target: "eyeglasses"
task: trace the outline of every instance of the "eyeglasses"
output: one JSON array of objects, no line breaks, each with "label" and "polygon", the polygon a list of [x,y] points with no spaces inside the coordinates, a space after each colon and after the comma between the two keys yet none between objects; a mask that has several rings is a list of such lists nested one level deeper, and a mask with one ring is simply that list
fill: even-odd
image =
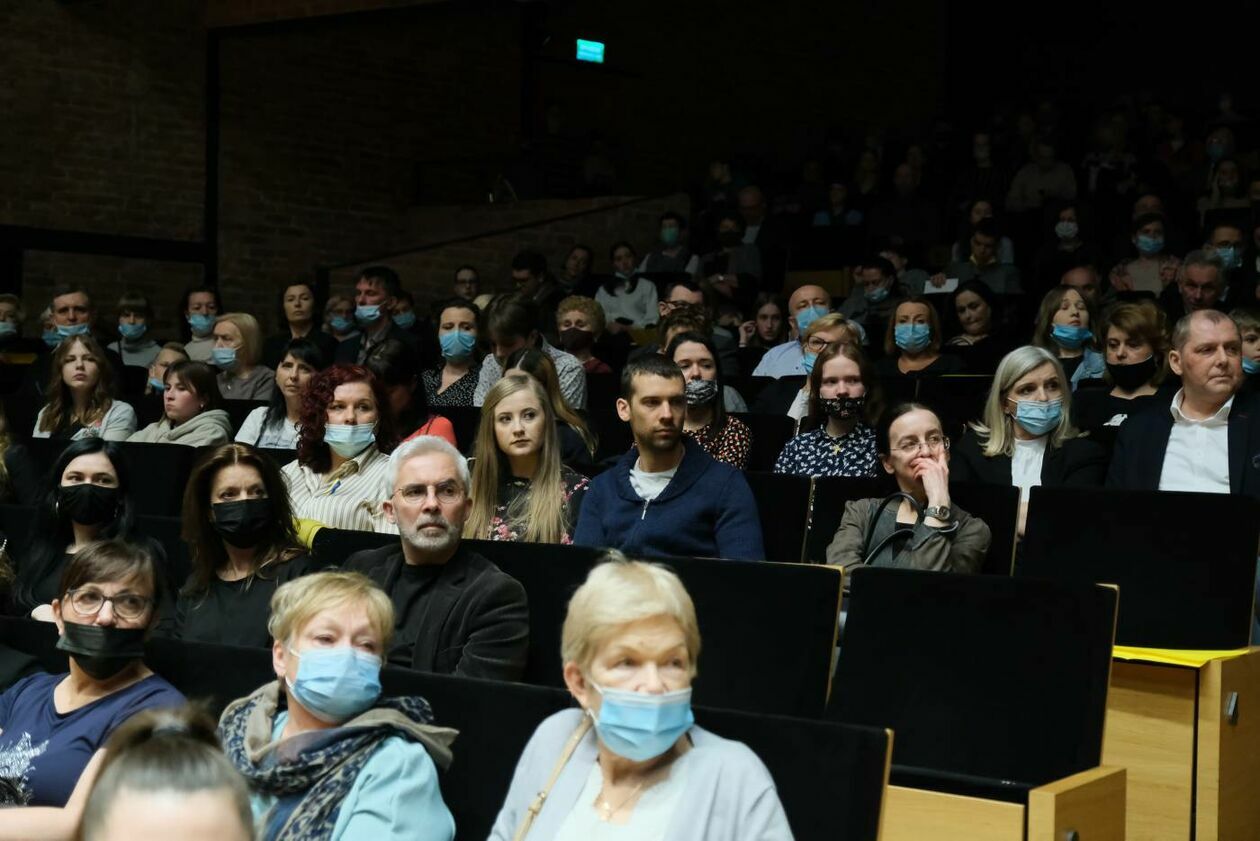
[{"label": "eyeglasses", "polygon": [[[465,494],[464,489],[454,482],[444,482],[434,487],[434,492],[439,502],[443,504],[453,504],[464,498]],[[421,484],[413,484],[396,490],[395,493],[408,503],[415,504],[422,502],[428,497],[430,486]]]},{"label": "eyeglasses", "polygon": [[949,450],[950,442],[947,437],[940,435],[932,435],[925,440],[907,441],[900,443],[894,449],[904,457],[909,458],[916,456],[925,445],[930,453]]},{"label": "eyeglasses", "polygon": [[84,616],[96,616],[106,603],[110,603],[117,617],[129,621],[141,619],[154,601],[150,598],[126,592],[111,596],[106,596],[94,588],[68,590],[69,602],[77,614]]},{"label": "eyeglasses", "polygon": [[828,341],[819,336],[811,336],[805,343],[806,349],[812,352],[821,353],[829,347],[839,344],[839,341]]}]

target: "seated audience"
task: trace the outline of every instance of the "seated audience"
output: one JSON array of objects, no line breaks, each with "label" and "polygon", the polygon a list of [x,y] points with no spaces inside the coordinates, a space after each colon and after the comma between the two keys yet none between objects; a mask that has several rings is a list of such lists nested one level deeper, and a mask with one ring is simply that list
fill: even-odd
[{"label": "seated audience", "polygon": [[1111,488],[1243,494],[1260,498],[1260,461],[1253,456],[1260,438],[1260,407],[1257,396],[1239,392],[1242,383],[1241,338],[1235,322],[1216,310],[1205,310],[1182,317],[1174,329],[1167,361],[1172,372],[1181,378],[1181,388],[1171,397],[1167,411],[1158,408],[1127,419],[1116,441],[1107,482]]},{"label": "seated audience", "polygon": [[393,307],[402,288],[400,278],[394,270],[386,266],[370,266],[363,269],[355,286],[354,309],[354,319],[361,332],[355,335],[348,335],[338,343],[334,356],[335,362],[364,365],[374,347],[387,339],[395,339],[417,350],[417,338],[394,323],[392,319]]},{"label": "seated audience", "polygon": [[738,354],[740,371],[753,372],[769,350],[787,341],[788,321],[786,317],[787,304],[778,294],[763,292],[755,300],[751,309],[752,318],[742,323],[739,328],[739,350]]},{"label": "seated audience", "polygon": [[[0,293],[0,362],[10,364],[23,355],[38,355],[45,352],[50,347],[55,347],[55,343],[44,343],[38,338],[28,338],[23,336],[23,328],[26,318],[26,310],[19,296],[7,293]],[[58,344],[61,337],[56,336]]]},{"label": "seated audience", "polygon": [[191,841],[254,841],[253,825],[248,786],[221,751],[214,720],[194,705],[175,708],[148,709],[135,715],[113,733],[104,747],[104,759],[85,803],[76,841],[134,841],[138,839],[181,838]]},{"label": "seated audience", "polygon": [[997,296],[982,280],[972,280],[961,284],[952,293],[946,309],[947,319],[955,326],[943,349],[945,353],[957,356],[968,373],[991,374],[1009,348],[1005,330],[999,320],[1000,306]]},{"label": "seated audience", "polygon": [[115,371],[106,361],[99,345],[89,333],[63,340],[53,353],[50,368],[50,380],[44,390],[48,400],[38,413],[32,437],[76,440],[87,437],[100,437],[110,440],[125,440],[136,431],[137,421],[135,410],[128,404],[115,399]]},{"label": "seated audience", "polygon": [[1072,167],[1058,159],[1054,142],[1044,135],[1034,140],[1029,149],[1031,160],[1016,171],[1011,181],[1005,204],[1008,212],[1020,212],[1040,209],[1046,201],[1075,199],[1077,192],[1076,178]]},{"label": "seated audience", "polygon": [[66,567],[51,607],[59,636],[57,648],[68,655],[69,673],[39,673],[20,680],[0,695],[0,801],[4,806],[2,828],[6,838],[72,839],[87,795],[104,758],[106,742],[116,729],[134,715],[146,709],[181,705],[185,698],[165,680],[152,672],[143,662],[145,640],[157,621],[165,591],[161,561],[141,546],[118,540],[105,540],[85,546]]},{"label": "seated audience", "polygon": [[808,371],[802,366],[805,353],[803,346],[805,332],[813,321],[831,313],[831,295],[820,286],[806,285],[795,290],[789,298],[786,316],[790,340],[769,349],[752,372],[753,376],[781,377],[788,376],[808,376]]},{"label": "seated audience", "polygon": [[1136,251],[1136,256],[1118,263],[1111,271],[1109,280],[1112,288],[1119,292],[1134,291],[1150,293],[1157,296],[1176,279],[1180,265],[1178,258],[1165,252],[1165,217],[1159,213],[1145,213],[1136,217],[1131,224],[1131,240]]},{"label": "seated audience", "polygon": [[308,338],[298,338],[290,341],[278,366],[269,405],[252,410],[235,436],[237,442],[255,447],[277,449],[295,449],[299,432],[298,428],[305,391],[312,377],[325,366],[325,357],[317,344]]},{"label": "seated audience", "polygon": [[[954,262],[964,261],[971,253],[971,239],[977,225],[986,220],[994,220],[996,216],[994,202],[987,198],[975,198],[964,208],[957,227],[958,237],[951,245],[949,259]],[[1008,236],[1000,236],[996,252],[998,263],[1015,265],[1014,244]],[[914,294],[922,294],[921,291]]]},{"label": "seated audience", "polygon": [[801,426],[805,430],[787,442],[775,463],[774,472],[815,477],[872,477],[876,475],[878,462],[872,425],[881,412],[878,382],[871,366],[856,344],[840,342],[827,347],[820,352],[809,378],[808,414]]},{"label": "seated audience", "polygon": [[[52,288],[49,310],[52,331],[56,333],[56,341],[48,343],[50,348],[55,348],[67,339],[78,336],[89,336],[95,339],[100,349],[99,358],[111,367],[116,381],[122,381],[125,369],[121,356],[114,351],[105,349],[109,338],[96,332],[97,314],[93,301],[85,288],[75,285],[64,285]],[[41,355],[35,362],[36,383],[48,382],[50,378],[48,367],[50,360],[47,355]]]},{"label": "seated audience", "polygon": [[885,330],[884,341],[884,357],[876,363],[876,371],[882,377],[894,378],[899,376],[956,374],[963,373],[963,364],[959,358],[951,354],[944,355],[940,352],[942,339],[939,319],[935,308],[929,300],[921,296],[906,299],[897,305]]},{"label": "seated audience", "polygon": [[746,224],[739,212],[727,211],[718,216],[716,232],[716,250],[703,256],[701,260],[701,274],[720,299],[741,307],[750,305],[758,290],[762,273],[761,253],[755,244],[745,241]]},{"label": "seated audience", "polygon": [[1116,293],[1114,289],[1108,288],[1104,292],[1101,288],[1101,279],[1097,268],[1092,263],[1082,263],[1068,269],[1061,275],[1060,284],[1074,288],[1086,302],[1088,306],[1098,311],[1115,303]]},{"label": "seated audience", "polygon": [[159,399],[165,388],[165,375],[170,366],[177,362],[190,360],[183,344],[172,342],[163,346],[149,367],[148,378],[145,389],[145,396],[157,394]]},{"label": "seated audience", "polygon": [[511,264],[511,279],[517,296],[532,303],[536,308],[540,320],[535,325],[536,329],[551,339],[555,338],[555,329],[554,318],[559,302],[567,293],[548,270],[546,258],[539,252],[527,249],[519,252],[513,258]]},{"label": "seated audience", "polygon": [[698,276],[700,269],[699,257],[687,247],[685,234],[687,227],[686,219],[682,215],[672,211],[668,211],[660,216],[659,246],[649,252],[637,268],[637,273],[685,273],[692,276]]},{"label": "seated audience", "polygon": [[1227,291],[1225,268],[1220,256],[1207,251],[1197,250],[1190,253],[1178,268],[1175,283],[1167,286],[1159,298],[1160,305],[1174,322],[1188,313],[1206,309],[1222,309]]},{"label": "seated audience", "polygon": [[360,334],[355,319],[355,301],[353,297],[336,294],[330,295],[324,306],[324,322],[323,331],[336,341],[338,345],[342,342],[357,338]]},{"label": "seated audience", "polygon": [[1000,363],[985,405],[982,422],[972,423],[953,453],[952,476],[958,480],[1020,487],[1019,534],[1023,535],[1029,491],[1032,487],[1101,486],[1106,470],[1106,452],[1100,445],[1079,436],[1070,421],[1071,391],[1061,364],[1051,352],[1032,345],[1013,350]]},{"label": "seated audience", "polygon": [[910,496],[892,504],[876,498],[848,501],[840,525],[826,552],[827,563],[843,567],[847,576],[862,565],[963,573],[979,573],[992,540],[988,525],[952,504],[950,496],[950,442],[936,413],[921,404],[904,403],[887,412],[879,423],[876,444],[883,470],[895,477],[900,493]]},{"label": "seated audience", "polygon": [[160,346],[150,333],[150,325],[153,320],[153,311],[148,299],[140,293],[126,293],[120,297],[117,308],[119,340],[108,344],[108,349],[120,355],[124,365],[142,367],[150,366],[158,354]]},{"label": "seated audience", "polygon": [[323,307],[317,297],[315,283],[307,281],[294,281],[280,290],[277,312],[280,331],[263,342],[261,356],[262,364],[273,370],[279,367],[291,343],[299,339],[305,339],[316,347],[321,358],[330,362],[335,354],[337,340],[319,328],[317,318]]},{"label": "seated audience", "polygon": [[581,472],[586,472],[592,465],[598,442],[588,423],[569,406],[560,390],[558,376],[550,357],[542,351],[526,347],[515,352],[507,359],[507,373],[521,373],[529,375],[541,385],[548,399],[552,416],[557,430],[560,458],[563,463]]},{"label": "seated audience", "polygon": [[556,713],[539,725],[521,755],[503,805],[489,836],[490,841],[518,839],[593,839],[613,829],[618,837],[707,839],[711,841],[786,841],[793,837],[772,778],[756,755],[743,744],[718,737],[695,725],[690,700],[701,643],[694,603],[676,575],[664,566],[618,559],[597,565],[570,600],[561,636],[565,684],[580,707]]},{"label": "seated audience", "polygon": [[478,297],[481,291],[480,287],[479,274],[476,268],[470,265],[464,265],[457,269],[454,275],[451,296],[471,301]]},{"label": "seated audience", "polygon": [[394,665],[457,676],[516,681],[524,674],[528,647],[528,607],[524,588],[492,563],[460,542],[472,506],[468,460],[440,438],[422,437],[404,443],[391,455],[392,494],[384,504],[387,515],[399,526],[400,545],[358,552],[346,559],[345,568],[365,574],[389,594],[397,622],[387,660]]},{"label": "seated audience", "polygon": [[227,757],[249,784],[257,838],[266,841],[291,838],[370,839],[377,841],[451,841],[455,824],[441,797],[436,766],[449,766],[455,731],[434,726],[430,705],[421,697],[381,698],[380,669],[394,630],[394,612],[388,596],[361,574],[323,571],[282,585],[272,598],[269,629],[273,638],[273,665],[277,680],[228,705],[220,720],[219,733]]},{"label": "seated audience", "polygon": [[282,468],[295,518],[313,520],[327,527],[368,531],[395,532],[380,503],[390,496],[388,455],[398,441],[384,388],[372,372],[362,366],[337,364],[315,375],[308,384],[299,421],[297,459]]},{"label": "seated audience", "polygon": [[182,513],[182,537],[190,549],[191,571],[177,598],[174,636],[183,640],[249,647],[267,647],[272,643],[267,631],[268,604],[278,586],[316,569],[300,547],[283,477],[273,462],[244,445],[233,443],[216,448],[195,466],[184,491]]},{"label": "seated audience", "polygon": [[434,308],[438,313],[438,336],[443,363],[423,372],[422,377],[427,405],[432,407],[453,406],[472,406],[474,391],[480,375],[481,354],[477,346],[481,311],[467,298],[452,298]]},{"label": "seated audience", "polygon": [[608,329],[614,333],[628,328],[646,328],[655,325],[659,320],[657,288],[653,282],[641,278],[636,270],[637,255],[630,243],[622,241],[614,244],[610,250],[610,256],[614,271],[612,275],[606,278],[595,294],[595,299],[602,307],[606,316]]},{"label": "seated audience", "polygon": [[832,313],[811,321],[805,330],[801,342],[806,351],[801,366],[805,372],[805,378],[798,386],[796,380],[782,379],[765,387],[757,398],[755,410],[762,413],[775,414],[786,414],[798,422],[808,414],[809,400],[811,394],[810,377],[820,353],[843,342],[860,346],[860,331],[840,313]]},{"label": "seated audience", "polygon": [[[1063,275],[1075,267],[1090,266],[1100,258],[1081,204],[1075,201],[1067,201],[1047,210],[1043,242],[1036,254],[1033,263],[1034,293],[1041,294],[1060,281]],[[1087,298],[1093,306],[1097,303]]]},{"label": "seated audience", "polygon": [[574,542],[580,545],[618,548],[634,555],[702,557],[757,560],[766,558],[754,499],[743,475],[734,468],[714,461],[700,446],[681,435],[687,405],[683,375],[676,364],[657,354],[630,361],[622,375],[622,397],[617,400],[618,417],[629,423],[636,445],[614,467],[594,478],[583,502]]},{"label": "seated audience", "polygon": [[684,436],[694,441],[714,459],[741,470],[746,468],[753,440],[751,431],[744,422],[727,414],[729,410],[727,395],[734,390],[725,385],[718,365],[716,348],[709,337],[701,333],[687,332],[674,337],[666,350],[666,356],[679,366],[685,381],[686,409],[683,430]]},{"label": "seated audience", "polygon": [[[895,269],[891,262],[882,257],[869,258],[856,271],[854,288],[839,309],[849,320],[861,326],[864,332],[864,344],[870,345],[883,335],[886,325],[891,323],[899,304],[907,298],[907,290],[897,281]],[[873,352],[878,354],[880,349],[877,345]]]},{"label": "seated audience", "polygon": [[418,358],[414,348],[394,339],[387,339],[373,347],[366,364],[382,385],[388,398],[388,408],[394,419],[394,425],[404,440],[421,435],[437,435],[455,446],[456,442],[453,425],[448,419],[429,410],[421,382]]},{"label": "seated audience", "polygon": [[553,346],[541,335],[538,326],[540,317],[537,304],[528,297],[517,294],[496,301],[487,314],[487,326],[492,354],[483,360],[473,399],[473,405],[481,406],[490,389],[503,373],[508,357],[521,348],[537,348],[550,356],[555,365],[561,390],[568,404],[578,410],[585,408],[586,402],[585,371],[581,362],[572,355]]},{"label": "seated audience", "polygon": [[945,279],[954,278],[961,283],[975,279],[982,281],[997,295],[1017,295],[1023,292],[1021,276],[1017,266],[1001,262],[998,255],[999,244],[1002,237],[1001,230],[992,219],[984,219],[974,227],[969,242],[970,252],[966,258],[949,262],[944,273],[933,276],[929,281],[930,286],[941,287]]},{"label": "seated audience", "polygon": [[608,364],[595,356],[595,343],[605,332],[605,317],[602,307],[593,298],[578,296],[569,296],[559,302],[555,317],[558,336],[561,347],[578,359],[587,374],[612,374],[612,369]]},{"label": "seated audience", "polygon": [[194,286],[186,289],[183,294],[180,310],[183,315],[179,330],[183,345],[189,358],[196,361],[209,362],[215,345],[213,333],[217,317],[224,309],[217,287],[207,286]]},{"label": "seated audience", "polygon": [[205,363],[197,361],[185,361],[172,364],[165,373],[163,396],[163,418],[128,436],[128,442],[178,444],[196,447],[226,443],[231,440],[231,425],[229,415],[223,408],[214,369]]},{"label": "seated audience", "polygon": [[1159,393],[1168,372],[1167,357],[1168,343],[1164,314],[1150,301],[1117,305],[1107,312],[1101,324],[1106,366],[1103,377],[1111,389],[1081,389],[1073,397],[1073,423],[1084,430],[1121,426],[1128,417],[1155,407],[1166,406],[1169,395]]},{"label": "seated audience", "polygon": [[[1239,331],[1242,343],[1241,364],[1245,383],[1256,384],[1255,374],[1260,374],[1260,309],[1254,306],[1236,308],[1230,311],[1229,316],[1235,323]],[[1249,388],[1254,391],[1254,384]]]},{"label": "seated audience", "polygon": [[1057,286],[1046,293],[1041,303],[1031,344],[1055,354],[1075,392],[1081,380],[1095,380],[1101,378],[1105,370],[1105,359],[1093,347],[1095,336],[1091,329],[1096,324],[1096,317],[1082,295],[1076,289],[1066,286]]},{"label": "seated audience", "polygon": [[245,313],[228,313],[218,316],[214,330],[215,345],[212,351],[211,361],[220,371],[217,381],[221,397],[231,400],[260,400],[269,399],[275,387],[275,372],[261,364],[261,330],[253,316]]},{"label": "seated audience", "polygon": [[557,427],[545,388],[533,377],[512,370],[493,387],[483,408],[476,442],[470,512],[464,527],[464,536],[479,539],[570,544],[589,480],[562,463]]},{"label": "seated audience", "polygon": [[[711,287],[686,277],[675,277],[664,284],[664,298],[658,302],[658,310],[661,320],[658,324],[658,335],[666,335],[659,343],[639,347],[631,356],[637,356],[647,353],[663,353],[669,339],[665,330],[665,319],[687,309],[704,319],[719,351],[721,368],[728,376],[739,375],[736,333],[738,329],[731,329],[714,322],[718,309]],[[735,326],[738,322],[738,315],[734,321]]]}]

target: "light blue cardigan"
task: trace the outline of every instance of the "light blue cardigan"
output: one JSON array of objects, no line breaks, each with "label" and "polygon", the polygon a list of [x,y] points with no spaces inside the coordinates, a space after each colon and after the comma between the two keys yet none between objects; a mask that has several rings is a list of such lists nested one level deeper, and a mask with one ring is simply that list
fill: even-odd
[{"label": "light blue cardigan", "polygon": [[[665,836],[666,841],[791,841],[793,836],[769,772],[757,756],[742,743],[721,738],[697,726],[688,731],[694,747],[687,758],[690,765],[685,790]],[[519,759],[508,794],[491,832],[489,841],[512,841],[526,811],[548,780],[565,744],[580,723],[583,712],[574,708],[552,715],[538,727]],[[583,738],[552,789],[527,837],[527,841],[542,841],[553,838],[576,804],[599,753],[593,728]]]},{"label": "light blue cardigan", "polygon": [[1071,378],[1071,389],[1075,392],[1080,381],[1084,379],[1098,379],[1102,377],[1106,369],[1105,358],[1099,353],[1089,348],[1085,348],[1083,359]]}]

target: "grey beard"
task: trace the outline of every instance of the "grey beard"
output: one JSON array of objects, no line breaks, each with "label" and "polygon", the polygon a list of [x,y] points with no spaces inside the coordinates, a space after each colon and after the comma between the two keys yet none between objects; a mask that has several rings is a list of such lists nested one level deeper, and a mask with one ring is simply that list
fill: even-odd
[{"label": "grey beard", "polygon": [[[400,535],[409,544],[416,549],[428,552],[433,552],[447,550],[454,546],[460,540],[460,530],[444,520],[440,521],[429,520],[415,522],[410,528],[400,527]],[[433,525],[442,525],[446,531],[440,537],[430,537],[423,534],[420,529]]]}]

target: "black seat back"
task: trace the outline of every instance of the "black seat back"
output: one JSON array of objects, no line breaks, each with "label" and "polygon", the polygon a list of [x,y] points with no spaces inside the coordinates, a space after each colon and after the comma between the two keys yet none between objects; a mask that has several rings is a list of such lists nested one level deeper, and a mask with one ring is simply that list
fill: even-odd
[{"label": "black seat back", "polygon": [[746,477],[757,505],[767,560],[785,562],[798,562],[802,559],[811,493],[811,480],[807,477],[762,472],[758,473],[749,472]]},{"label": "black seat back", "polygon": [[981,573],[1010,576],[1011,572],[1017,536],[1018,514],[1020,492],[1016,486],[998,486],[975,483],[951,483],[949,489],[952,503],[971,515],[984,521],[990,530],[992,539]]},{"label": "black seat back", "polygon": [[805,546],[805,561],[815,563],[825,563],[827,549],[840,525],[846,502],[867,498],[882,498],[898,489],[895,483],[888,475],[870,479],[826,477],[814,479]]},{"label": "black seat back", "polygon": [[442,406],[434,407],[433,411],[446,418],[451,422],[456,439],[458,450],[467,455],[471,455],[476,440],[476,436],[480,420],[481,407],[471,406]]},{"label": "black seat back", "polygon": [[250,400],[228,399],[223,401],[223,408],[228,413],[233,434],[239,431],[249,414],[258,408],[268,406],[268,400]]},{"label": "black seat back", "polygon": [[773,470],[776,461],[783,448],[795,433],[796,421],[785,414],[781,415],[748,413],[733,413],[732,416],[738,418],[748,426],[752,435],[752,444],[746,470],[768,472]]}]

